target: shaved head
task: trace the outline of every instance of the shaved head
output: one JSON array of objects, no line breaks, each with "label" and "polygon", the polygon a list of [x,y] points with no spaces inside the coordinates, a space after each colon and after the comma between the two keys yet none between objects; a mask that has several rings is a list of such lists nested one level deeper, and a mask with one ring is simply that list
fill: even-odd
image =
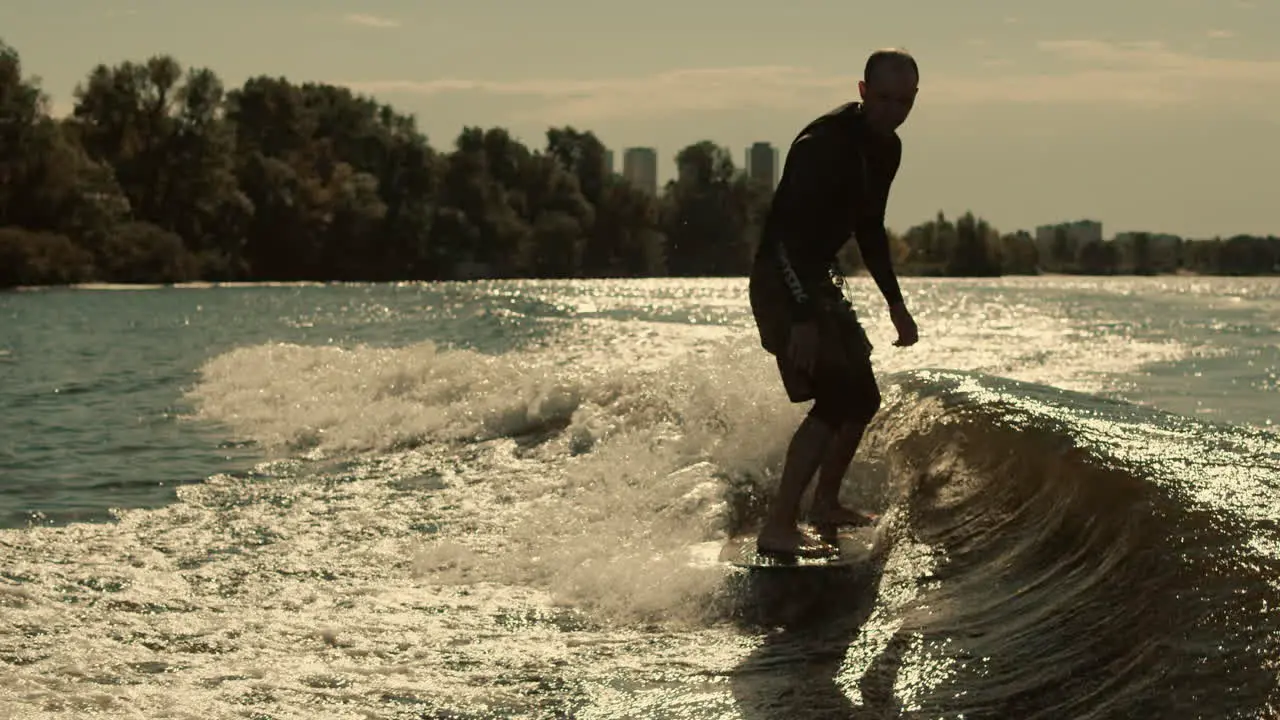
[{"label": "shaved head", "polygon": [[868,58],[864,68],[864,81],[873,83],[873,78],[883,71],[903,71],[908,70],[919,80],[919,71],[917,63],[913,56],[904,49],[896,48],[885,48],[874,51]]},{"label": "shaved head", "polygon": [[913,106],[918,89],[919,71],[916,61],[906,50],[894,48],[876,50],[868,57],[864,71],[864,78],[858,85],[866,118],[873,129],[881,133],[890,134],[905,121]]}]

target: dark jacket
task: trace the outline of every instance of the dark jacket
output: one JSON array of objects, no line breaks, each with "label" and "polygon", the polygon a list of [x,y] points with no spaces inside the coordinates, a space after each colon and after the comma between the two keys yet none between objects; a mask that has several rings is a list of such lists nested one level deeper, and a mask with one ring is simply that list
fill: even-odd
[{"label": "dark jacket", "polygon": [[785,305],[787,315],[792,322],[812,317],[819,304],[840,294],[832,279],[837,254],[852,234],[856,238],[863,262],[889,304],[903,299],[892,265],[884,218],[889,190],[901,161],[902,145],[896,134],[881,136],[867,128],[859,103],[848,103],[807,124],[792,143],[765,224],[751,276],[753,304],[766,297]]}]

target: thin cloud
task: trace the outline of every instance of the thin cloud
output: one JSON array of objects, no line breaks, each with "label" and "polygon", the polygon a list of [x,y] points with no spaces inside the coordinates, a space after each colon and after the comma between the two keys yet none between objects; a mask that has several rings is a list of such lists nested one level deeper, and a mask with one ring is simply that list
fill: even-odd
[{"label": "thin cloud", "polygon": [[[978,76],[931,74],[926,67],[921,89],[921,104],[935,105],[1008,104],[1092,104],[1164,106],[1202,102],[1207,93],[1219,93],[1222,98],[1239,99],[1251,90],[1280,91],[1280,61],[1217,58],[1176,52],[1160,42],[1112,43],[1090,40],[1059,40],[1039,42],[1038,50],[1068,62],[1068,70],[1055,73],[1019,73],[1010,66],[992,66],[989,73]],[[522,118],[582,122],[623,117],[664,117],[689,112],[759,108],[777,109],[804,108],[856,98],[857,75],[824,74],[809,68],[776,65],[674,70],[651,75],[597,79],[556,78],[515,81],[478,80],[454,78],[422,81],[390,80],[343,83],[359,92],[433,97],[457,93],[475,93],[523,99],[535,104],[535,110],[521,112]]]},{"label": "thin cloud", "polygon": [[817,95],[847,94],[856,92],[857,77],[851,76],[825,76],[804,68],[785,66],[746,66],[742,67],[687,69],[670,71],[652,75],[601,79],[540,79],[509,82],[459,79],[443,79],[427,81],[379,81],[344,83],[358,91],[375,94],[405,94],[431,97],[451,93],[478,93],[541,101],[546,104],[530,115],[545,115],[580,121],[627,116],[664,116],[682,112],[725,110],[758,107],[806,106]]},{"label": "thin cloud", "polygon": [[1171,106],[1201,102],[1209,95],[1236,101],[1248,100],[1250,93],[1280,91],[1280,61],[1221,58],[1177,52],[1160,42],[1111,43],[1093,40],[1056,40],[1037,43],[1041,51],[1067,61],[1073,66],[1066,72],[967,78],[959,78],[945,84],[940,93],[947,102],[1002,102],[1048,104],[1095,104],[1151,106]]},{"label": "thin cloud", "polygon": [[381,29],[396,28],[401,26],[400,21],[393,19],[366,14],[348,14],[343,17],[343,21],[348,24]]},{"label": "thin cloud", "polygon": [[1207,37],[1214,39],[1228,39],[1234,37],[1234,33],[1230,30],[1216,29],[1207,31]]}]

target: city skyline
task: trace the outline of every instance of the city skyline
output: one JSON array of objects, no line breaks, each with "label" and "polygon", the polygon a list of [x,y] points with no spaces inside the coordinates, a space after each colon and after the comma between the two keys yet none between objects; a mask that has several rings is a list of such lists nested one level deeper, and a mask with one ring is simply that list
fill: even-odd
[{"label": "city skyline", "polygon": [[[1125,228],[1106,235],[1103,229],[1104,223],[1087,215],[1080,217],[1041,221],[1025,227],[999,228],[1002,234],[1026,234],[1034,237],[1036,244],[1042,251],[1053,243],[1055,231],[1063,229],[1073,247],[1095,240],[1114,242],[1128,242],[1136,235],[1147,235],[1158,244],[1178,240],[1202,240],[1248,233],[1216,234],[1208,236],[1190,236],[1136,227]],[[649,146],[623,147],[624,168],[614,166],[615,149],[605,147],[605,168],[608,173],[625,179],[651,195],[659,195],[666,184],[656,181],[662,174],[656,171],[658,150]],[[744,154],[746,161],[741,165],[734,164],[737,174],[751,176],[758,181],[768,183],[771,190],[776,189],[783,167],[777,163],[781,150],[766,141],[755,141],[746,148]],[[754,151],[770,158],[760,174],[754,173],[751,159]],[[900,228],[890,228],[903,231],[932,219],[934,214]],[[669,181],[678,178],[678,169],[668,176]],[[1280,235],[1280,228],[1276,231],[1261,235]],[[628,169],[626,159],[632,159],[633,165]],[[674,168],[678,165],[673,158],[670,165]],[[947,215],[953,219],[962,212]],[[973,210],[980,217],[982,212]]]},{"label": "city skyline", "polygon": [[[647,146],[623,147],[623,166],[619,169],[615,164],[615,153],[613,148],[604,148],[604,164],[606,172],[626,179],[640,189],[651,195],[658,195],[667,182],[659,182],[660,173],[657,148]],[[779,150],[767,141],[755,141],[744,152],[745,161],[742,165],[735,164],[735,170],[767,185],[771,191],[777,188],[781,170],[778,164]],[[668,181],[675,180],[679,175],[679,168],[668,177]],[[673,158],[673,166],[678,165]],[[753,154],[757,158],[753,163]]]},{"label": "city skyline", "polygon": [[736,150],[762,139],[782,150],[809,120],[856,96],[863,59],[872,48],[896,44],[910,49],[923,67],[918,109],[901,131],[905,156],[888,208],[890,225],[904,226],[941,209],[954,216],[972,208],[1000,228],[1032,227],[1044,218],[1096,217],[1111,227],[1135,227],[1193,237],[1277,232],[1280,207],[1272,201],[1274,168],[1280,165],[1280,54],[1269,40],[1280,28],[1280,4],[1241,0],[1140,0],[1120,5],[1091,0],[1053,9],[1000,0],[972,7],[925,0],[907,7],[816,4],[799,16],[770,5],[747,8],[720,0],[691,5],[667,0],[606,10],[583,0],[555,0],[537,7],[499,5],[493,0],[425,5],[393,0],[252,3],[236,0],[214,6],[175,6],[155,0],[119,0],[111,5],[67,0],[58,4],[12,3],[0,9],[0,36],[22,54],[25,73],[39,77],[58,114],[70,112],[74,87],[96,66],[170,53],[186,67],[209,67],[232,89],[258,74],[342,85],[414,115],[434,147],[447,152],[465,126],[503,127],[531,148],[542,148],[548,126],[590,129],[607,147],[653,147],[658,154],[658,185],[674,177],[674,154],[703,139]]}]

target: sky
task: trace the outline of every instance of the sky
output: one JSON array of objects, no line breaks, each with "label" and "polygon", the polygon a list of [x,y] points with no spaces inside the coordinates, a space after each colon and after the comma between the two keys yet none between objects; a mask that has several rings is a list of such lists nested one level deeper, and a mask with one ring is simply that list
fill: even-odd
[{"label": "sky", "polygon": [[186,67],[210,67],[232,88],[255,74],[346,85],[414,115],[434,147],[448,150],[463,126],[504,127],[531,147],[542,147],[547,127],[568,125],[593,131],[620,157],[628,145],[657,148],[661,182],[674,173],[674,155],[686,145],[708,138],[728,148],[740,166],[749,143],[764,140],[785,149],[805,122],[856,96],[865,56],[879,46],[905,46],[921,64],[920,98],[901,134],[904,159],[890,199],[888,225],[902,231],[943,211],[950,217],[971,210],[1004,232],[1073,219],[1100,220],[1105,234],[1142,230],[1198,237],[1280,233],[1280,45],[1280,0],[953,0],[744,2],[724,0],[544,0],[540,3],[490,0],[221,0],[6,0],[0,8],[0,38],[21,52],[25,72],[38,77],[60,113],[72,108],[74,88],[94,66],[170,53]]}]

